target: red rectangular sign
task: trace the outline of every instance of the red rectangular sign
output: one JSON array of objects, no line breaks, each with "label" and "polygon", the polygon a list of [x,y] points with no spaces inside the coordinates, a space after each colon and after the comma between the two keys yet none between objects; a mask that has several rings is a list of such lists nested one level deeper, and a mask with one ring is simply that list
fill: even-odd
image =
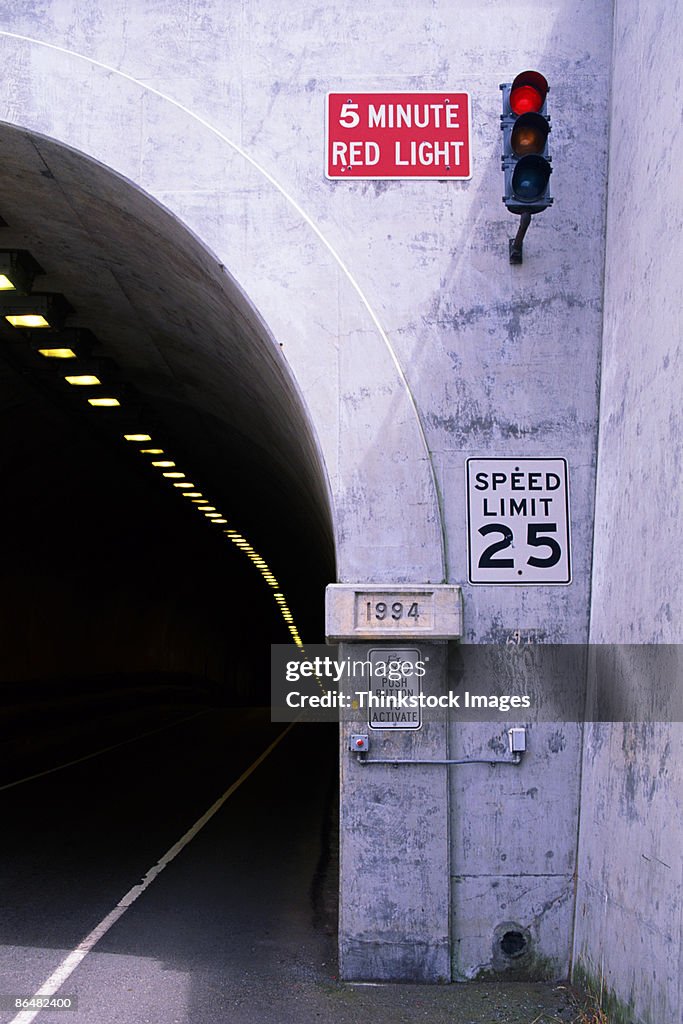
[{"label": "red rectangular sign", "polygon": [[466,179],[471,177],[470,114],[469,94],[461,92],[417,93],[349,93],[329,93],[327,97],[326,152],[326,174],[328,178],[383,179],[417,178]]}]

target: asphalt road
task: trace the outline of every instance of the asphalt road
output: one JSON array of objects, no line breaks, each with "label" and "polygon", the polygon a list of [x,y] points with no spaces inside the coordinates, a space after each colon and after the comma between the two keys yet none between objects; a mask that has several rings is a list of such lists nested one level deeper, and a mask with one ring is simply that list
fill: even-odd
[{"label": "asphalt road", "polygon": [[[336,730],[332,726],[296,724],[89,951],[55,995],[77,997],[77,1011],[40,1011],[37,1024],[305,1024],[309,1022],[348,1024],[367,1017],[377,1024],[427,1021],[431,1024],[514,1024],[571,1019],[566,992],[556,986],[531,985],[419,986],[352,986],[338,982],[336,960]],[[271,724],[266,711],[215,709],[76,765],[0,791],[1,838],[0,881],[0,996],[32,996],[92,930],[283,732],[283,726]],[[17,1010],[0,1010],[0,1024],[14,1020]]]},{"label": "asphalt road", "polygon": [[[326,853],[322,845],[333,812],[336,748],[334,730],[321,726],[301,726],[294,729],[100,941],[64,985],[60,994],[78,995],[78,1012],[40,1012],[39,1021],[84,1022],[216,1020],[243,1004],[246,977],[276,975],[287,985],[333,954],[331,936],[320,901]],[[64,959],[285,728],[270,723],[266,712],[220,710],[199,716],[56,773],[1,791],[2,853],[0,872],[0,994],[33,995]],[[0,1021],[10,1021],[15,1013],[3,1009]]]}]

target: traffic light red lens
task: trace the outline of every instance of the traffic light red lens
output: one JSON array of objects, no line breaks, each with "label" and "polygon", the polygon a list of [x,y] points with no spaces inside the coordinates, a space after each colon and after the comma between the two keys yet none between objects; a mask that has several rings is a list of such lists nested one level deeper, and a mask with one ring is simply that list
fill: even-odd
[{"label": "traffic light red lens", "polygon": [[527,84],[523,84],[511,90],[510,97],[510,108],[515,114],[520,115],[529,112],[539,112],[543,106],[544,96],[538,90],[531,85]]},{"label": "traffic light red lens", "polygon": [[515,167],[512,178],[512,189],[515,195],[521,200],[531,201],[540,198],[543,194],[547,186],[550,174],[550,165],[544,158],[534,155],[523,157]]}]

